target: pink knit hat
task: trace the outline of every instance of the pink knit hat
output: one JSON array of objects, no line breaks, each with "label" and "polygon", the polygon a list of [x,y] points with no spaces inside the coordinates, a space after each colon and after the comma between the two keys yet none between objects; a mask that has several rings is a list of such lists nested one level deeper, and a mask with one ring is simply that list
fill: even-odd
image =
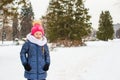
[{"label": "pink knit hat", "polygon": [[42,26],[42,25],[35,23],[37,24],[34,24],[31,30],[31,34],[34,35],[35,32],[39,31],[43,34],[41,35],[44,35],[44,30]]}]

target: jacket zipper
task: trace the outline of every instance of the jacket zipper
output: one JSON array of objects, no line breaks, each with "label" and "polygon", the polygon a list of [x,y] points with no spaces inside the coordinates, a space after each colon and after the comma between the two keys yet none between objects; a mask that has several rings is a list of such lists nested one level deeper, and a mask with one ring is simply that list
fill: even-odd
[{"label": "jacket zipper", "polygon": [[37,80],[38,80],[38,45],[37,48],[37,57],[36,55],[37,59]]}]

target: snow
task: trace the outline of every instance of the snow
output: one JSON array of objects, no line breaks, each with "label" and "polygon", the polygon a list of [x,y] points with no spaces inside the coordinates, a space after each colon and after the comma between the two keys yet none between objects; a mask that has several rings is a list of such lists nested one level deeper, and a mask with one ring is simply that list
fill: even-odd
[{"label": "snow", "polygon": [[[51,60],[51,64],[50,68],[48,72],[47,80],[120,80],[120,57],[119,59],[120,54],[119,53],[120,39],[115,39],[115,40],[103,41],[92,41],[86,42],[87,46],[79,47],[58,47],[50,51]],[[24,72],[23,68],[21,64],[20,58],[20,54],[21,46],[23,45],[14,46],[16,45],[11,45],[11,43],[8,45],[4,45],[2,46],[0,41],[0,76],[1,80],[26,80],[24,77]]]}]

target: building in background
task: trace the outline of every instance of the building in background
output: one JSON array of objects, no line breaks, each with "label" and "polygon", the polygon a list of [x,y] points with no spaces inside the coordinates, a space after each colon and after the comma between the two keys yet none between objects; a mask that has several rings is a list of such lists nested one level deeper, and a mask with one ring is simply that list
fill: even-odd
[{"label": "building in background", "polygon": [[115,24],[113,25],[114,31],[114,38],[120,38],[120,34],[116,33],[118,32],[119,29],[120,31],[120,23]]}]

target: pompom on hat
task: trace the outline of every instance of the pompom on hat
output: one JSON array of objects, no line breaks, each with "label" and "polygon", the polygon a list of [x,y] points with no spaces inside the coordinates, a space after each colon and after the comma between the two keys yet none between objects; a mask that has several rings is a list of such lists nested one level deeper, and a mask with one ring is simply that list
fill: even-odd
[{"label": "pompom on hat", "polygon": [[33,24],[33,26],[31,30],[31,35],[34,35],[35,32],[40,31],[42,33],[42,37],[44,34],[44,30],[40,22],[36,21],[34,21]]},{"label": "pompom on hat", "polygon": [[34,20],[32,23],[33,26],[36,24],[42,25],[42,21],[40,20]]}]

